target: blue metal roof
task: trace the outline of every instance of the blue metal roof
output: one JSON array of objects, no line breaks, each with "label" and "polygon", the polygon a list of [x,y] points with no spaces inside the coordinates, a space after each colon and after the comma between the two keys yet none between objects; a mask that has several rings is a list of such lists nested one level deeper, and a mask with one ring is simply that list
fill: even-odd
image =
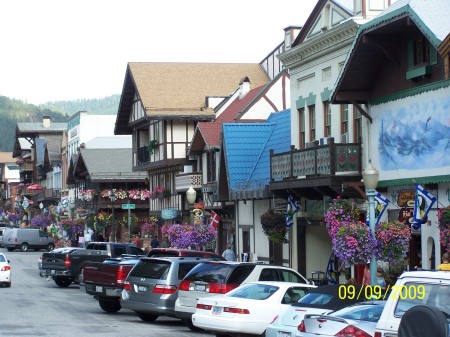
[{"label": "blue metal roof", "polygon": [[252,187],[258,189],[267,184],[270,178],[270,157],[269,150],[274,149],[276,153],[289,150],[291,142],[290,139],[290,108],[282,111],[271,114],[265,123],[223,123],[223,140],[230,190],[252,189]]}]

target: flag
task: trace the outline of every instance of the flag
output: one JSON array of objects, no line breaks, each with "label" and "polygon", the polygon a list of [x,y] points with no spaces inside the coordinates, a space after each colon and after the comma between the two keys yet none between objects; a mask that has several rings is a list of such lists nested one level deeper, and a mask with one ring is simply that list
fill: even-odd
[{"label": "flag", "polygon": [[420,228],[421,224],[427,222],[427,215],[432,206],[436,202],[436,198],[426,190],[420,185],[416,183],[416,190],[414,204],[414,208],[413,215],[414,221],[412,226],[416,230]]},{"label": "flag", "polygon": [[287,214],[286,215],[286,225],[287,227],[291,227],[292,226],[294,221],[293,220],[294,214],[300,211],[300,207],[290,194],[288,194]]},{"label": "flag", "polygon": [[[390,202],[391,201],[378,192],[377,192],[375,196],[375,218],[376,216],[375,227],[380,222],[381,218]],[[366,214],[366,225],[370,225],[370,214],[369,210]]]},{"label": "flag", "polygon": [[220,215],[213,211],[211,211],[210,223],[214,228],[218,228],[217,227],[221,219]]}]

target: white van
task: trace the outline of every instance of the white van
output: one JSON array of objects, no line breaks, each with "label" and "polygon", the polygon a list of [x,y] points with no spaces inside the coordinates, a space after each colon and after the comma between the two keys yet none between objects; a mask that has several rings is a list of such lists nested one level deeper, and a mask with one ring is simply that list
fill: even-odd
[{"label": "white van", "polygon": [[0,247],[4,248],[3,247],[3,233],[7,227],[0,227]]},{"label": "white van", "polygon": [[3,247],[7,248],[8,251],[12,251],[16,249],[19,249],[24,252],[28,251],[28,249],[32,249],[36,250],[45,249],[51,251],[54,249],[55,245],[54,239],[48,236],[46,232],[40,229],[14,228],[7,228],[3,234]]}]

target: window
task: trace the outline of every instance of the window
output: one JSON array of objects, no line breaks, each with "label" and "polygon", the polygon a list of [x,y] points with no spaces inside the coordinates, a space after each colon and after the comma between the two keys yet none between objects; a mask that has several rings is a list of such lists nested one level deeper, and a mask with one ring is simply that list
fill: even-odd
[{"label": "window", "polygon": [[354,113],[353,111],[354,117],[354,133],[353,131],[354,137],[354,143],[358,143],[362,137],[362,116],[360,112],[354,107]]},{"label": "window", "polygon": [[348,104],[342,104],[341,107],[341,134],[347,134],[348,132],[348,112],[349,108]]},{"label": "window", "polygon": [[314,141],[316,138],[316,129],[315,110],[315,105],[312,105],[308,107],[309,113],[309,119],[310,137],[310,141]]},{"label": "window", "polygon": [[304,109],[300,109],[298,110],[299,114],[299,129],[300,133],[299,138],[299,149],[305,148],[306,139],[305,136],[305,116]]},{"label": "window", "polygon": [[324,114],[324,122],[325,120],[324,127],[324,136],[326,137],[330,137],[331,135],[331,107],[329,101],[325,101],[323,104],[324,110],[323,108]]},{"label": "window", "polygon": [[407,68],[406,79],[416,79],[421,77],[427,74],[430,74],[432,70],[431,66],[437,63],[437,52],[435,48],[431,46],[428,40],[424,36],[417,37],[419,38],[412,39],[407,42]]}]

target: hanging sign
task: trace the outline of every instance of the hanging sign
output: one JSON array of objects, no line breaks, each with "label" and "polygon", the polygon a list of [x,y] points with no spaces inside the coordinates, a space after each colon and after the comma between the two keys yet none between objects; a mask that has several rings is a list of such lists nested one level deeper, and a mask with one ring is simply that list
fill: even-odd
[{"label": "hanging sign", "polygon": [[162,218],[167,220],[176,218],[177,216],[177,209],[173,208],[169,208],[171,209],[163,209],[162,212],[161,216]]}]

